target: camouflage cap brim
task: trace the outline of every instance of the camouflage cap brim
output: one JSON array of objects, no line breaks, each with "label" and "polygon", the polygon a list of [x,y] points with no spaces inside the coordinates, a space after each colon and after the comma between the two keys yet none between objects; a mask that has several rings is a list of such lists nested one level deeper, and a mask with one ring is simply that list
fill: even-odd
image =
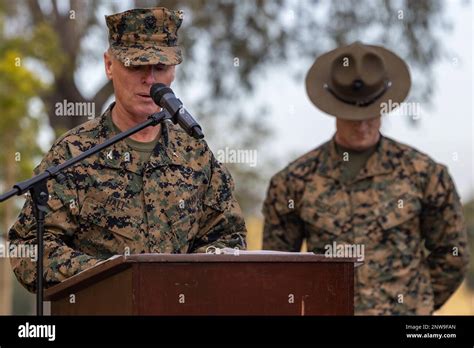
[{"label": "camouflage cap brim", "polygon": [[114,57],[120,61],[126,66],[152,65],[156,64],[171,65],[179,65],[182,61],[182,52],[179,46],[168,47],[155,45],[142,45],[134,43],[129,45],[123,43],[119,44],[112,44],[110,48]]}]

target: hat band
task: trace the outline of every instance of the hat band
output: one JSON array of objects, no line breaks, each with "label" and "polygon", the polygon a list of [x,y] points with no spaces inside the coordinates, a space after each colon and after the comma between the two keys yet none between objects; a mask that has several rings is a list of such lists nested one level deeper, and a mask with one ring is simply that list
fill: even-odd
[{"label": "hat band", "polygon": [[353,101],[340,96],[326,83],[325,83],[323,87],[327,90],[337,99],[345,103],[361,107],[363,107],[367,106],[371,104],[377,99],[383,95],[391,86],[392,85],[391,81],[387,80],[386,80],[382,89],[372,97],[368,97],[371,99],[364,99]]},{"label": "hat band", "polygon": [[159,45],[164,46],[173,47],[177,45],[177,36],[172,34],[169,35],[164,33],[159,34],[155,34],[151,35],[140,34],[136,35],[132,34],[125,34],[123,35],[113,34],[109,36],[109,44],[139,44],[146,43],[150,45]]}]

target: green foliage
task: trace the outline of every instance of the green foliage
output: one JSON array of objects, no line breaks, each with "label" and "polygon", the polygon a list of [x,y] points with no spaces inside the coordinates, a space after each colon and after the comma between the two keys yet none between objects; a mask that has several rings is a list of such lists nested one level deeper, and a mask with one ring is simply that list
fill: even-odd
[{"label": "green foliage", "polygon": [[[18,180],[31,176],[35,158],[39,156],[41,152],[36,141],[38,134],[42,114],[44,115],[44,105],[39,97],[48,89],[47,85],[41,81],[39,71],[32,71],[27,66],[27,61],[33,59],[41,61],[50,70],[61,70],[64,60],[64,55],[58,54],[59,50],[58,38],[50,26],[45,23],[40,23],[29,34],[9,36],[5,34],[6,17],[0,12],[0,143],[1,148],[0,157],[0,163],[12,163],[6,159],[14,157],[17,165],[15,171]],[[0,180],[3,181],[5,169],[0,167]],[[35,69],[42,69],[41,66],[36,65]],[[2,5],[0,9],[1,12],[6,6]],[[35,104],[30,103],[35,100]]]},{"label": "green foliage", "polygon": [[[16,174],[23,176],[31,175],[32,163],[27,159],[33,159],[32,155],[38,155],[38,150],[37,145],[35,140],[37,136],[39,125],[38,119],[30,117],[29,102],[38,92],[42,90],[43,86],[35,74],[27,69],[23,66],[22,57],[19,51],[11,49],[6,50],[0,49],[0,108],[1,112],[0,123],[0,144],[3,150],[0,153],[0,161],[3,163],[7,162],[5,156],[14,156],[19,153],[22,158],[18,161],[19,167]],[[14,139],[14,143],[4,143],[4,139]],[[0,179],[1,181],[3,169],[0,167]]]},{"label": "green foliage", "polygon": [[[0,185],[2,192],[10,189],[14,182],[25,179],[31,176],[35,160],[41,153],[37,141],[43,105],[38,95],[46,90],[46,85],[40,81],[38,72],[28,69],[26,62],[31,57],[49,61],[43,58],[53,53],[55,43],[50,31],[42,26],[38,26],[31,37],[7,37],[4,33],[4,22],[1,12],[3,8],[0,2],[0,149]],[[0,204],[0,235],[4,234],[9,225],[18,212],[14,207],[15,201],[11,200],[5,203]],[[15,290],[16,300],[27,306],[31,301],[32,296]],[[49,69],[57,69],[60,65],[60,56],[50,60]],[[10,273],[1,273],[0,277],[11,277]],[[4,283],[5,278],[0,279]],[[29,314],[25,308],[25,314]],[[30,103],[35,100],[36,104]]]}]

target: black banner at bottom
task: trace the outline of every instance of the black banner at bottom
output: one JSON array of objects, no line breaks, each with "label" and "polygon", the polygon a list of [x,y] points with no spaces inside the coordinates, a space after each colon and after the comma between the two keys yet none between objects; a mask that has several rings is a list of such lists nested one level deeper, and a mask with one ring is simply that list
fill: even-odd
[{"label": "black banner at bottom", "polygon": [[351,317],[177,317],[160,317],[90,316],[65,317],[51,316],[42,317],[26,316],[2,316],[0,320],[0,347],[34,345],[103,344],[172,344],[176,343],[203,344],[241,343],[276,344],[293,344],[297,343],[322,344],[377,344],[452,345],[474,346],[474,317],[446,316]]}]

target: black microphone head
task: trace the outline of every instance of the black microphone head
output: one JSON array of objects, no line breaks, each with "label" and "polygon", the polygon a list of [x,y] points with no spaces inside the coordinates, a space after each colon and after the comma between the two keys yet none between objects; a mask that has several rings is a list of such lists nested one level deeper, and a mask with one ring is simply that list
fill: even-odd
[{"label": "black microphone head", "polygon": [[162,83],[156,83],[151,86],[150,91],[150,96],[155,102],[155,103],[159,104],[161,99],[164,95],[168,93],[172,93],[173,95],[173,91],[169,87]]}]

